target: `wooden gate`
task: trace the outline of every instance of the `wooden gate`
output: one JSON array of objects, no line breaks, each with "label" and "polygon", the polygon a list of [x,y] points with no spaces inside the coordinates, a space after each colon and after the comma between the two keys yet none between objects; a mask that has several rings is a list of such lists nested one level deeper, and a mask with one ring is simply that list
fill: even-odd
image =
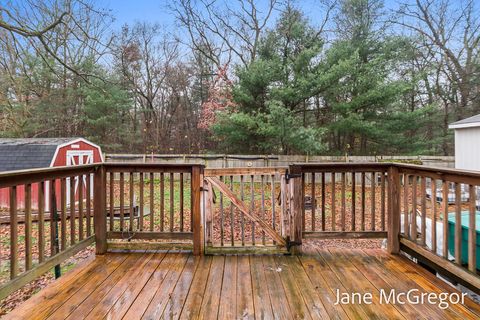
[{"label": "wooden gate", "polygon": [[238,168],[204,169],[203,203],[205,222],[205,253],[210,254],[235,253],[287,253],[289,224],[288,191],[286,181],[287,167],[262,167],[260,168]]}]

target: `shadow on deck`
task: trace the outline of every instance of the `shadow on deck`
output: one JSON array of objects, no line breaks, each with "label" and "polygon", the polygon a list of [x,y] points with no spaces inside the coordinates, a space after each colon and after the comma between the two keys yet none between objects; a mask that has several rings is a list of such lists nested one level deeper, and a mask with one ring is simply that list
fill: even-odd
[{"label": "shadow on deck", "polygon": [[[380,291],[384,289],[387,294],[393,289],[398,293],[418,289],[417,296],[424,292],[439,292],[456,293],[456,290],[404,257],[391,255],[379,249],[332,249],[316,250],[312,250],[300,256],[214,256],[194,257],[191,253],[179,252],[131,253],[110,253],[92,258],[37,294],[7,315],[6,319],[78,319],[82,318],[135,319],[172,319],[183,318],[232,319],[246,318],[269,319],[275,318],[282,319],[406,319],[421,318],[444,319],[454,318],[469,319],[478,319],[480,315],[480,306],[466,297],[464,304],[451,305],[445,309],[439,308],[438,304],[394,304],[380,303]],[[357,304],[335,305],[337,288],[342,292],[372,293],[373,304]]]}]

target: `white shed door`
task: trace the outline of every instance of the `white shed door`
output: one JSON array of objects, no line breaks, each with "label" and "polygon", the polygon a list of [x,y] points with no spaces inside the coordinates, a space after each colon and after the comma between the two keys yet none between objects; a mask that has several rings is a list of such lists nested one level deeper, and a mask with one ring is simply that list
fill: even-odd
[{"label": "white shed door", "polygon": [[[68,150],[66,156],[66,165],[69,166],[79,165],[92,164],[93,162],[93,150]],[[77,196],[79,187],[83,187],[84,198],[86,194],[86,176],[83,176],[82,181],[79,181],[78,177],[75,177],[75,198],[78,202]],[[70,188],[66,187],[67,195],[67,205],[70,205]],[[92,194],[93,192],[93,177],[91,177],[90,182],[90,188]],[[65,179],[68,187],[71,179],[70,178]],[[90,198],[92,195],[90,193]]]}]

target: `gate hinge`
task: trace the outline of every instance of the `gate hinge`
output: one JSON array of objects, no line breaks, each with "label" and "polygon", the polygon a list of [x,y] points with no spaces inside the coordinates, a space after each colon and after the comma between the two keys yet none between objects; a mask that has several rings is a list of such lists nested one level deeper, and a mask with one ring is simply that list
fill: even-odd
[{"label": "gate hinge", "polygon": [[290,237],[288,235],[286,238],[286,245],[287,251],[291,251],[289,250],[294,246],[298,246],[302,245],[302,242],[296,241],[290,241]]},{"label": "gate hinge", "polygon": [[285,175],[285,179],[287,183],[288,183],[290,179],[295,178],[301,178],[302,176],[302,174],[301,173],[289,174],[291,173],[286,173]]}]

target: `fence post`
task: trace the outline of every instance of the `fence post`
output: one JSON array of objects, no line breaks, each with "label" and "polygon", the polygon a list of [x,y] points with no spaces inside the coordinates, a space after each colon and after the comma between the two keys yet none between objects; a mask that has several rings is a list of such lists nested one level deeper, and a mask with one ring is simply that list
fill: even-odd
[{"label": "fence post", "polygon": [[94,175],[94,223],[95,238],[96,248],[96,254],[102,255],[107,252],[106,225],[106,177],[104,164],[100,166],[96,168]]},{"label": "fence post", "polygon": [[295,246],[291,248],[293,249],[292,253],[301,253],[302,237],[302,223],[303,219],[302,215],[303,211],[303,201],[302,186],[301,167],[297,165],[289,165],[289,177],[288,181],[290,193],[290,241],[294,241]]},{"label": "fence post", "polygon": [[192,215],[193,242],[193,254],[198,256],[203,254],[204,250],[203,227],[203,223],[201,205],[201,188],[203,177],[203,166],[199,165],[192,166],[191,183],[191,197],[192,201],[191,205]]},{"label": "fence post", "polygon": [[389,253],[394,254],[399,253],[400,249],[399,241],[400,229],[400,186],[399,171],[396,166],[393,165],[388,168],[388,197],[389,201],[388,210],[387,249]]}]

